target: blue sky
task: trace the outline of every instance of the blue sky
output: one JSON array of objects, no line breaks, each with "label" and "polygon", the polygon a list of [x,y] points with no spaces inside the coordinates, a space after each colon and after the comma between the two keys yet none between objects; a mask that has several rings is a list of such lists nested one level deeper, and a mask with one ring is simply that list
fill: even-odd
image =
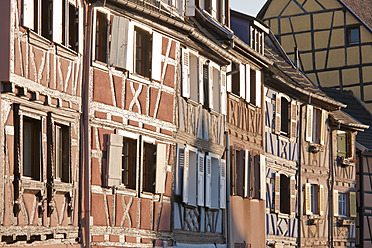
[{"label": "blue sky", "polygon": [[266,0],[230,0],[230,5],[231,9],[253,16],[256,16],[261,8],[265,4]]}]

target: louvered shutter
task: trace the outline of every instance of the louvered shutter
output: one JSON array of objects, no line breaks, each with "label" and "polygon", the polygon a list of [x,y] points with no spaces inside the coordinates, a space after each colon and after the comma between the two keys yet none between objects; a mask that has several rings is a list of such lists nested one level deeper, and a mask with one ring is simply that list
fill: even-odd
[{"label": "louvered shutter", "polygon": [[240,78],[239,76],[240,86],[240,97],[244,98],[245,100],[246,96],[246,87],[245,70],[245,66],[242,64],[240,64],[239,68]]},{"label": "louvered shutter", "polygon": [[127,49],[126,64],[126,69],[131,73],[133,73],[134,65],[134,26],[133,22],[130,21],[129,23],[128,30]]},{"label": "louvered shutter", "polygon": [[175,181],[175,193],[176,195],[180,195],[182,194],[182,190],[183,184],[182,186],[183,178],[183,172],[185,161],[185,148],[183,148],[183,146],[179,144],[177,144],[178,154],[178,164],[176,172]]},{"label": "louvered shutter", "polygon": [[208,67],[209,75],[209,88],[208,86],[209,91],[208,96],[209,94],[209,107],[210,109],[214,109],[213,102],[213,92],[214,88],[213,81],[214,80],[213,77],[214,76],[213,73],[213,66],[209,65]]},{"label": "louvered shutter", "polygon": [[281,96],[278,92],[276,95],[275,110],[275,132],[276,134],[280,134],[281,126]]},{"label": "louvered shutter", "polygon": [[200,104],[204,104],[205,97],[204,94],[204,85],[203,68],[203,64],[200,58],[198,57],[199,76],[199,102]]},{"label": "louvered shutter", "polygon": [[198,201],[198,206],[204,206],[204,168],[204,161],[205,155],[202,153],[198,153],[198,193],[197,197]]},{"label": "louvered shutter", "polygon": [[63,27],[63,11],[62,13],[63,5],[63,1],[61,0],[53,0],[53,28],[52,32],[53,36],[53,41],[57,43],[62,43],[62,39],[63,31],[62,33]]},{"label": "louvered shutter", "polygon": [[320,144],[323,145],[325,144],[326,126],[326,111],[324,110],[322,110],[321,117],[321,122],[320,139]]},{"label": "louvered shutter", "polygon": [[184,164],[183,179],[183,193],[182,191],[183,202],[187,204],[189,200],[189,179],[190,175],[189,174],[189,152],[188,148],[185,148]]},{"label": "louvered shutter", "polygon": [[224,115],[228,114],[227,113],[227,100],[226,83],[226,72],[222,71],[221,72],[221,113]]},{"label": "louvered shutter", "polygon": [[211,195],[212,191],[211,186],[211,176],[212,178],[211,169],[211,158],[210,156],[206,156],[206,171],[205,194],[205,206],[207,207],[211,207]]},{"label": "louvered shutter", "polygon": [[195,16],[195,0],[186,0],[186,16]]},{"label": "louvered shutter", "polygon": [[251,96],[250,89],[250,82],[251,84],[250,80],[251,76],[250,78],[251,69],[250,71],[250,65],[248,64],[246,64],[245,69],[245,92],[246,90],[245,98],[247,102],[250,102],[250,94]]},{"label": "louvered shutter", "polygon": [[260,70],[256,70],[256,105],[257,107],[261,107],[261,88],[262,72]]},{"label": "louvered shutter", "polygon": [[190,69],[189,60],[189,53],[188,49],[182,48],[182,96],[185,97],[189,98],[190,96],[190,82],[189,67]]},{"label": "louvered shutter", "polygon": [[292,215],[296,213],[296,180],[295,176],[291,176],[290,179],[290,214],[292,214]]},{"label": "louvered shutter", "polygon": [[[228,75],[226,81],[227,79],[227,90],[228,92],[232,92],[232,76],[230,75]],[[229,64],[227,67],[227,72],[231,72],[232,68],[232,64]]]},{"label": "louvered shutter", "polygon": [[151,75],[152,79],[159,81],[161,81],[161,62],[162,42],[162,35],[156,32],[153,32],[152,43],[152,62]]},{"label": "louvered shutter", "polygon": [[307,114],[306,123],[306,141],[312,142],[313,124],[313,106],[309,105],[307,105],[307,109],[306,114]]},{"label": "louvered shutter", "polygon": [[261,200],[265,200],[266,196],[266,160],[264,155],[260,154],[260,198]]},{"label": "louvered shutter", "polygon": [[319,185],[319,215],[322,216],[324,215],[324,187],[323,185]]},{"label": "louvered shutter", "polygon": [[23,26],[27,27],[31,29],[34,29],[34,0],[23,0]]},{"label": "louvered shutter", "polygon": [[305,211],[306,215],[312,215],[311,206],[312,202],[311,195],[311,185],[310,183],[306,183],[305,186],[305,198],[306,196],[305,203]]},{"label": "louvered shutter", "polygon": [[250,197],[250,183],[251,185],[250,178],[250,152],[249,150],[245,150],[244,165],[244,197]]},{"label": "louvered shutter", "polygon": [[129,25],[129,20],[115,15],[113,18],[111,37],[110,60],[110,64],[116,67],[122,68],[126,68],[127,62],[128,33]]},{"label": "louvered shutter", "polygon": [[220,161],[220,200],[219,205],[221,209],[225,209],[226,203],[226,160],[222,159]]},{"label": "louvered shutter", "polygon": [[353,158],[354,156],[355,144],[354,137],[352,132],[348,132],[347,135],[347,157],[349,158]]},{"label": "louvered shutter", "polygon": [[297,105],[295,101],[292,101],[291,104],[291,122],[290,129],[291,127],[290,134],[290,138],[292,139],[296,139],[297,135]]},{"label": "louvered shutter", "polygon": [[156,175],[155,192],[161,194],[161,193],[165,193],[166,171],[166,165],[167,167],[166,160],[166,145],[164,144],[157,144],[156,159]]},{"label": "louvered shutter", "polygon": [[350,205],[349,210],[350,208],[350,214],[349,212],[350,217],[357,217],[357,213],[356,198],[356,192],[349,192],[349,201]]},{"label": "louvered shutter", "polygon": [[279,213],[280,211],[280,175],[277,171],[275,174],[275,188],[274,205],[274,209],[275,213]]},{"label": "louvered shutter", "polygon": [[334,216],[338,216],[339,215],[338,210],[339,210],[338,203],[338,190],[334,190],[333,195],[333,201],[334,207],[333,205]]},{"label": "louvered shutter", "polygon": [[122,178],[121,180],[122,170],[122,154],[123,142],[123,138],[121,135],[115,134],[109,134],[108,138],[107,149],[107,155],[108,175],[107,186],[117,186],[121,184]]}]

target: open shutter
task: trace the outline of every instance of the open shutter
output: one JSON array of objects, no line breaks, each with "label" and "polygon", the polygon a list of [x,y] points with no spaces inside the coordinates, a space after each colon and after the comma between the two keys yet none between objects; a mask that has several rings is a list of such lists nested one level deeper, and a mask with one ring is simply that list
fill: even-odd
[{"label": "open shutter", "polygon": [[220,200],[219,205],[221,209],[225,209],[226,203],[226,160],[222,159],[220,161]]},{"label": "open shutter", "polygon": [[354,156],[355,143],[353,134],[352,132],[348,132],[347,135],[347,157],[349,158],[353,158]]},{"label": "open shutter", "polygon": [[224,115],[228,114],[227,113],[227,100],[226,83],[226,72],[222,71],[221,72],[221,113]]},{"label": "open shutter", "polygon": [[205,206],[207,207],[211,207],[211,195],[212,191],[211,186],[211,175],[212,177],[211,170],[211,158],[210,156],[206,156],[206,171],[205,194]]},{"label": "open shutter", "polygon": [[251,65],[247,64],[245,66],[245,92],[246,90],[245,98],[247,102],[250,102],[250,82],[251,84],[250,80],[251,76],[250,78],[251,69],[250,71],[250,66]]},{"label": "open shutter", "polygon": [[245,150],[244,165],[244,197],[250,197],[250,183],[251,185],[250,178],[250,161],[250,152],[249,150]]},{"label": "open shutter", "polygon": [[[228,75],[226,81],[227,79],[227,90],[228,92],[232,92],[232,75]],[[232,64],[229,64],[227,67],[227,72],[231,72],[232,68]]]},{"label": "open shutter", "polygon": [[209,88],[208,86],[209,91],[208,96],[209,94],[209,107],[210,109],[214,109],[213,102],[213,66],[209,65],[208,67],[209,75],[209,83],[208,81]]},{"label": "open shutter", "polygon": [[134,26],[133,22],[130,21],[129,23],[128,30],[127,49],[126,58],[126,69],[131,73],[133,73],[134,65]]},{"label": "open shutter", "polygon": [[110,64],[116,67],[125,68],[126,68],[127,60],[128,35],[129,23],[130,23],[128,19],[114,15],[113,20],[111,36],[110,61]]},{"label": "open shutter", "polygon": [[204,91],[204,80],[203,65],[202,61],[198,56],[198,60],[199,76],[199,86],[198,84],[199,90],[199,102],[200,104],[204,104],[204,98],[205,100]]},{"label": "open shutter", "polygon": [[276,95],[275,112],[275,132],[276,134],[280,134],[281,126],[281,96],[278,92]]},{"label": "open shutter", "polygon": [[265,200],[266,196],[266,160],[264,155],[260,154],[260,198],[261,200]]},{"label": "open shutter", "polygon": [[244,98],[245,100],[246,96],[246,89],[245,72],[245,66],[242,64],[241,63],[239,68],[240,70],[239,74],[240,72],[240,79],[239,77],[240,83],[240,97]]},{"label": "open shutter", "polygon": [[31,29],[34,29],[34,0],[24,0],[23,3],[23,21],[22,25]]},{"label": "open shutter", "polygon": [[306,183],[305,186],[305,198],[306,196],[305,203],[305,211],[306,215],[312,215],[311,206],[312,202],[310,201],[312,201],[311,196],[311,185],[310,183]]},{"label": "open shutter", "polygon": [[189,98],[190,96],[190,84],[189,65],[189,53],[188,49],[182,48],[182,96],[185,97]]},{"label": "open shutter", "polygon": [[185,147],[184,149],[183,145],[177,144],[178,155],[177,166],[175,178],[175,195],[181,195],[182,193],[182,189],[183,185],[182,184],[183,180],[182,179],[183,175],[183,171],[185,162]]},{"label": "open shutter", "polygon": [[156,159],[156,175],[155,192],[161,194],[161,193],[165,193],[166,170],[166,165],[167,167],[166,160],[166,145],[164,144],[157,144]]},{"label": "open shutter", "polygon": [[334,216],[338,216],[339,215],[338,210],[339,209],[338,204],[338,190],[334,190],[333,195],[333,206],[334,204],[333,208]]},{"label": "open shutter", "polygon": [[326,111],[324,110],[322,110],[321,117],[321,122],[320,139],[320,144],[323,145],[325,144],[326,126]]},{"label": "open shutter", "polygon": [[290,179],[290,214],[292,214],[292,215],[296,213],[296,180],[295,176],[291,176]]},{"label": "open shutter", "polygon": [[184,164],[183,181],[183,192],[182,196],[183,198],[183,202],[187,204],[189,200],[189,194],[188,190],[189,186],[189,176],[190,178],[189,171],[189,152],[188,148],[185,148]]},{"label": "open shutter", "polygon": [[324,187],[323,185],[319,185],[319,215],[322,216],[324,215]]},{"label": "open shutter", "polygon": [[257,107],[261,107],[261,88],[262,72],[260,70],[256,70],[256,105]]},{"label": "open shutter", "polygon": [[297,105],[295,101],[292,101],[291,104],[291,122],[290,129],[291,127],[290,134],[290,138],[292,139],[296,139],[297,135]]},{"label": "open shutter", "polygon": [[198,206],[204,206],[204,161],[205,155],[202,153],[198,153],[198,199],[198,203],[197,201]]},{"label": "open shutter", "polygon": [[309,105],[307,105],[307,109],[306,125],[306,141],[311,142],[312,142],[313,124],[313,106]]},{"label": "open shutter", "polygon": [[62,35],[63,25],[63,11],[62,13],[63,5],[63,1],[61,0],[53,0],[53,28],[52,32],[53,36],[53,41],[57,43],[62,43]]},{"label": "open shutter", "polygon": [[122,166],[122,156],[123,138],[121,135],[115,134],[109,134],[108,138],[107,155],[108,174],[107,177],[107,186],[117,186],[121,184]]},{"label": "open shutter", "polygon": [[349,212],[350,217],[357,217],[357,213],[356,198],[356,192],[349,192],[349,200],[350,206],[349,210],[350,208],[350,214]]},{"label": "open shutter", "polygon": [[274,209],[275,213],[279,213],[280,211],[280,175],[277,171],[275,174],[275,191],[274,202],[275,200],[274,205]]},{"label": "open shutter", "polygon": [[156,32],[153,32],[152,43],[152,62],[151,75],[152,79],[159,81],[161,81],[161,62],[162,42],[162,35]]},{"label": "open shutter", "polygon": [[195,16],[195,0],[186,0],[186,16]]}]

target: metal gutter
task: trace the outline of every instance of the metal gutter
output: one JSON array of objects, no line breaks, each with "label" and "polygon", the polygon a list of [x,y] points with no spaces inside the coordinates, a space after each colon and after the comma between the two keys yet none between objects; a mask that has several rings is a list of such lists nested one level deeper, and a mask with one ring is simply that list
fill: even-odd
[{"label": "metal gutter", "polygon": [[229,134],[226,130],[225,132],[226,140],[225,138],[226,146],[226,186],[227,184],[226,191],[226,236],[226,240],[227,248],[230,248],[231,246],[230,241],[231,243],[230,216],[230,186],[229,188],[230,182],[230,149],[229,138]]}]

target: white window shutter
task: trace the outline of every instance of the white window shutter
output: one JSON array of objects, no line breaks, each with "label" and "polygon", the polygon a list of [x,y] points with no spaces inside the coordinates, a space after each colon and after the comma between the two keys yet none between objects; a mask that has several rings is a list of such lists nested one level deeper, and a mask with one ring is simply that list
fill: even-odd
[{"label": "white window shutter", "polygon": [[338,210],[339,209],[338,204],[338,190],[334,190],[333,193],[333,201],[334,207],[333,205],[334,216],[338,216],[339,215]]},{"label": "white window shutter", "polygon": [[189,67],[190,69],[189,60],[189,50],[185,48],[182,48],[182,96],[188,98],[190,97],[190,80]]},{"label": "white window shutter", "polygon": [[121,184],[122,178],[121,180],[122,170],[122,156],[123,142],[123,138],[121,135],[115,134],[109,134],[108,138],[107,149],[107,163],[108,167],[107,180],[107,186],[117,186]]},{"label": "white window shutter", "polygon": [[184,145],[177,144],[178,157],[177,158],[177,165],[175,175],[175,195],[180,195],[182,194],[182,190],[183,184],[182,186],[183,178],[183,172],[185,161],[185,148],[182,146]]},{"label": "white window shutter", "polygon": [[226,161],[225,159],[221,159],[220,162],[220,207],[221,209],[225,209],[226,205]]},{"label": "white window shutter", "polygon": [[61,0],[53,0],[53,27],[52,33],[53,35],[53,41],[57,43],[62,43],[62,39],[63,21],[63,11],[62,13],[63,5],[63,1]]},{"label": "white window shutter", "polygon": [[260,154],[260,198],[261,200],[265,200],[266,196],[266,160],[264,155]]},{"label": "white window shutter", "polygon": [[240,97],[244,98],[245,100],[246,96],[246,89],[245,72],[245,66],[242,64],[241,63],[239,68],[240,70]]},{"label": "white window shutter", "polygon": [[128,35],[129,23],[130,23],[128,19],[121,17],[115,15],[113,18],[111,35],[110,59],[110,64],[117,67],[123,68],[127,68],[127,59],[128,39]]},{"label": "white window shutter", "polygon": [[306,183],[305,186],[305,198],[306,196],[305,203],[305,214],[308,215],[312,215],[311,206],[312,203],[310,202],[312,201],[311,196],[311,185],[310,183]]},{"label": "white window shutter", "polygon": [[162,35],[156,32],[153,32],[152,47],[152,64],[151,75],[152,79],[159,81],[161,81],[161,62],[162,42]]},{"label": "white window shutter", "polygon": [[195,0],[186,0],[186,16],[195,16]]},{"label": "white window shutter", "polygon": [[198,153],[198,188],[198,192],[197,196],[198,202],[197,201],[198,206],[204,206],[204,161],[205,155],[202,153]]},{"label": "white window shutter", "polygon": [[203,64],[202,60],[198,57],[198,61],[199,75],[198,80],[199,78],[199,102],[200,104],[204,104],[204,83],[203,68]]},{"label": "white window shutter", "polygon": [[128,33],[127,37],[128,37],[127,42],[127,46],[126,63],[126,69],[131,73],[133,73],[134,67],[134,25],[130,20],[128,28]]},{"label": "white window shutter", "polygon": [[319,185],[319,215],[322,216],[324,215],[324,187],[323,185]]},{"label": "white window shutter", "polygon": [[155,186],[156,186],[155,192],[161,194],[161,193],[165,193],[166,171],[166,145],[164,144],[157,144],[156,159],[156,182]]},{"label": "white window shutter", "polygon": [[184,164],[183,181],[183,192],[182,196],[183,198],[183,202],[187,204],[189,200],[188,198],[189,194],[188,190],[189,186],[189,151],[186,147],[185,149]]},{"label": "white window shutter", "polygon": [[281,128],[281,94],[279,93],[276,94],[275,111],[275,132],[276,134],[280,134]]},{"label": "white window shutter", "polygon": [[245,150],[244,165],[244,197],[250,197],[250,152],[249,150]]},{"label": "white window shutter", "polygon": [[250,79],[251,78],[250,75],[251,71],[250,66],[249,64],[246,64],[245,69],[246,69],[245,74],[245,89],[246,93],[245,94],[245,98],[247,102],[250,102],[250,82],[251,84]]},{"label": "white window shutter", "polygon": [[184,13],[184,0],[176,0],[177,5],[177,9],[180,14],[183,15]]},{"label": "white window shutter", "polygon": [[274,189],[275,193],[274,200],[274,209],[275,213],[279,213],[280,211],[280,173],[276,172],[275,175],[275,182]]},{"label": "white window shutter", "polygon": [[221,113],[224,115],[228,114],[227,113],[227,99],[226,82],[226,72],[222,71],[221,72]]},{"label": "white window shutter", "polygon": [[326,127],[326,111],[324,110],[322,110],[321,117],[321,128],[320,133],[321,131],[320,136],[320,144],[323,145],[325,144]]},{"label": "white window shutter", "polygon": [[[228,75],[226,81],[227,79],[227,90],[228,92],[232,92],[232,75]],[[227,67],[227,72],[231,72],[232,68],[232,64],[229,64]]]},{"label": "white window shutter", "polygon": [[306,123],[306,141],[312,142],[313,124],[313,106],[309,105],[307,105],[307,111],[306,116],[307,114]]},{"label": "white window shutter", "polygon": [[295,176],[291,176],[290,179],[290,214],[292,215],[296,213],[296,186],[296,178]]},{"label": "white window shutter", "polygon": [[212,192],[211,185],[211,175],[212,177],[211,169],[212,171],[211,164],[211,158],[210,156],[206,156],[206,175],[205,180],[206,178],[205,187],[205,206],[207,207],[211,207],[211,196]]},{"label": "white window shutter", "polygon": [[34,0],[24,0],[23,3],[23,26],[27,27],[31,29],[34,29]]},{"label": "white window shutter", "polygon": [[294,140],[297,136],[297,106],[296,101],[291,100],[291,108],[290,115],[291,113],[290,120],[291,118],[290,127],[290,138]]},{"label": "white window shutter", "polygon": [[213,87],[214,89],[213,80],[213,66],[209,65],[208,70],[209,68],[209,107],[210,109],[214,109],[213,102],[214,102],[213,99]]},{"label": "white window shutter", "polygon": [[260,70],[256,70],[256,105],[257,107],[261,107],[261,88],[262,72]]}]

